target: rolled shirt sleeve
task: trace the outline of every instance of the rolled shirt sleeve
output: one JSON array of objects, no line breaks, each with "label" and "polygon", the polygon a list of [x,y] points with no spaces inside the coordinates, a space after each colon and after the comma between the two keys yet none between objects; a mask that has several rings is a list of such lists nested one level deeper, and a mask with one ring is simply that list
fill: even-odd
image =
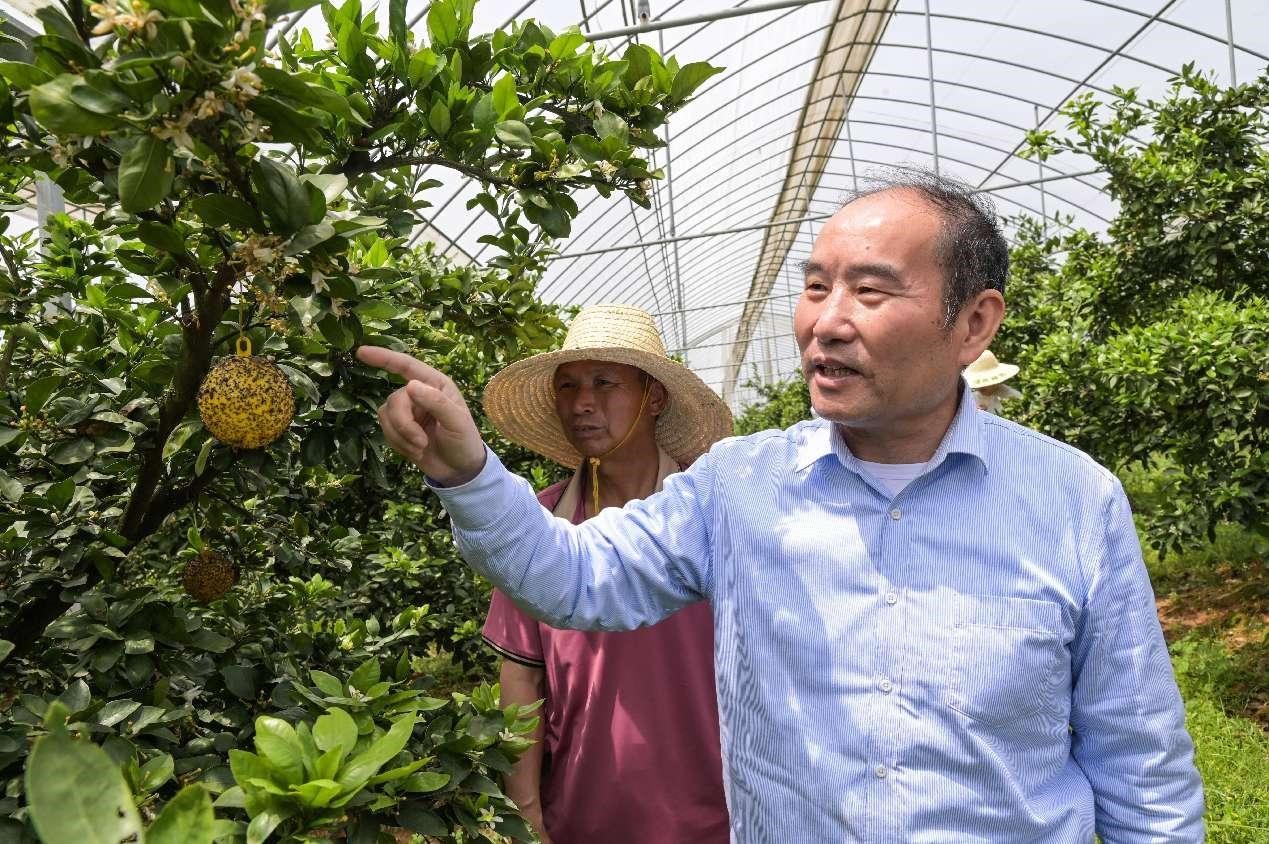
[{"label": "rolled shirt sleeve", "polygon": [[509,473],[491,450],[484,467],[474,480],[456,487],[433,487],[449,513],[458,550],[469,564],[541,620],[555,627],[594,630],[625,630],[654,624],[678,609],[710,595],[710,538],[712,463],[707,453],[689,471],[670,476],[661,492],[620,508],[609,508],[579,526],[557,517],[540,505],[527,481]]},{"label": "rolled shirt sleeve", "polygon": [[1118,481],[1108,478],[1101,543],[1091,554],[1091,576],[1086,609],[1073,646],[1072,753],[1094,789],[1097,834],[1108,844],[1134,844],[1138,842],[1203,842],[1203,788],[1193,760],[1193,744],[1185,728],[1185,713],[1172,670],[1127,499]]}]

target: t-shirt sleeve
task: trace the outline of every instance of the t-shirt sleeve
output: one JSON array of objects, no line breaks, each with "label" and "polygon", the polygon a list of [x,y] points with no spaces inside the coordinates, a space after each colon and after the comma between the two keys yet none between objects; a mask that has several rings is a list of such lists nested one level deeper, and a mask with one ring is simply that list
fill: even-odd
[{"label": "t-shirt sleeve", "polygon": [[482,632],[483,639],[490,647],[505,658],[529,667],[543,667],[545,662],[538,622],[519,609],[501,590],[495,589],[492,595],[490,607]]}]

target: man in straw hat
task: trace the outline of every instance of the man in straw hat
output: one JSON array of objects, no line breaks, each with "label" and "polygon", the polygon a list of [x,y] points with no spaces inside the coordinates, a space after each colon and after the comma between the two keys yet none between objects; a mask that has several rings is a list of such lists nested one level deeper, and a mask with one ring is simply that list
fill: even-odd
[{"label": "man in straw hat", "polygon": [[[505,789],[545,841],[561,844],[674,842],[726,844],[730,835],[723,788],[713,666],[713,623],[708,602],[697,601],[655,625],[628,632],[563,631],[534,620],[496,589],[483,631],[486,641],[505,658],[500,673],[503,705],[544,702],[537,743],[506,778]],[[510,440],[575,470],[571,478],[539,493],[538,501],[556,516],[578,524],[602,510],[650,495],[733,427],[728,408],[696,375],[668,357],[651,316],[641,310],[611,304],[583,308],[573,321],[561,350],[540,354],[508,366],[489,382],[483,402],[492,424]]]},{"label": "man in straw hat", "polygon": [[1003,401],[1021,397],[1021,393],[1004,382],[1018,373],[1018,366],[999,362],[995,355],[990,350],[986,350],[964,370],[964,379],[973,391],[978,409],[997,414]]},{"label": "man in straw hat", "polygon": [[1095,833],[1108,842],[1202,842],[1203,791],[1126,497],[1114,475],[1069,446],[976,408],[961,371],[990,345],[1003,315],[1009,249],[982,194],[932,174],[904,179],[851,200],[824,224],[814,243],[793,323],[818,420],[719,443],[655,495],[573,526],[551,516],[483,444],[460,394],[445,375],[408,357],[366,348],[361,358],[408,379],[380,411],[386,439],[428,474],[450,514],[458,546],[467,560],[536,614],[560,627],[625,629],[653,623],[678,608],[707,597],[714,616],[716,677],[729,813],[735,842],[972,841],[1086,844]]}]

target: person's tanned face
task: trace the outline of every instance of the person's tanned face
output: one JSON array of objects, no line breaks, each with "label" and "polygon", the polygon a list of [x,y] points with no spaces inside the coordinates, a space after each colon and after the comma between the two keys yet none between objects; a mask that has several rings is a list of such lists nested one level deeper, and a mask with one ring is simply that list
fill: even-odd
[{"label": "person's tanned face", "polygon": [[977,358],[981,326],[972,326],[969,305],[949,328],[944,324],[944,271],[937,252],[943,222],[936,208],[912,191],[898,189],[874,194],[852,202],[831,218],[818,237],[805,268],[804,290],[795,313],[795,331],[814,408],[819,415],[853,429],[896,430],[922,425],[931,415],[944,412],[956,396],[960,369]]},{"label": "person's tanned face", "polygon": [[654,442],[656,415],[665,407],[664,387],[652,380],[642,415],[639,411],[648,377],[639,369],[630,365],[600,361],[579,361],[560,365],[554,374],[555,408],[566,436],[577,451],[586,457],[605,455],[626,437],[633,424],[635,428],[627,442],[645,445]]}]

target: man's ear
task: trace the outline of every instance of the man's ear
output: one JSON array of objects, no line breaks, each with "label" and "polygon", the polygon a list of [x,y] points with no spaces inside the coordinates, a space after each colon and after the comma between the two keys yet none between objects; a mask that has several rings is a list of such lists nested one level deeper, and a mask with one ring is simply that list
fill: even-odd
[{"label": "man's ear", "polygon": [[958,361],[961,366],[966,366],[975,361],[991,344],[1002,321],[1005,311],[1005,304],[1002,294],[998,291],[989,289],[980,292],[963,308],[957,319],[962,338],[958,355]]},{"label": "man's ear", "polygon": [[651,383],[647,404],[649,412],[654,416],[659,416],[665,409],[668,404],[668,395],[663,385],[654,379]]}]

